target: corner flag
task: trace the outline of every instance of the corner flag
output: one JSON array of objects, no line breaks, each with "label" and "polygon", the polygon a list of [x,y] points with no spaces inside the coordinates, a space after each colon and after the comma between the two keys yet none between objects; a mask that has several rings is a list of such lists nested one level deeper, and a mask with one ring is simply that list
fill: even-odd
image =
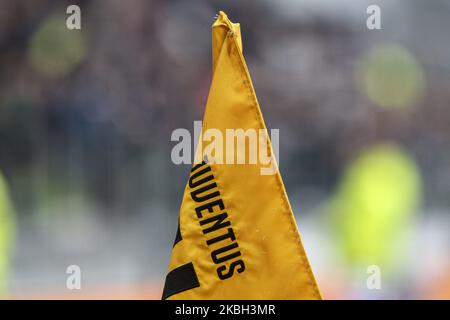
[{"label": "corner flag", "polygon": [[[184,194],[180,211],[179,223],[163,294],[163,299],[322,299],[304,249],[275,159],[275,172],[264,175],[262,169],[266,169],[262,163],[226,164],[221,161],[214,161],[214,156],[205,152],[199,147],[197,151],[197,160],[192,169]],[[202,133],[212,128],[225,136],[228,129],[254,130],[268,134],[242,52],[242,43],[239,24],[231,23],[225,13],[221,12],[212,27],[213,77],[203,121]],[[273,159],[271,143],[268,138],[266,143],[259,144],[259,149],[265,149]],[[233,148],[233,155],[242,151],[242,144]],[[249,155],[250,150],[244,150],[244,155]]]}]

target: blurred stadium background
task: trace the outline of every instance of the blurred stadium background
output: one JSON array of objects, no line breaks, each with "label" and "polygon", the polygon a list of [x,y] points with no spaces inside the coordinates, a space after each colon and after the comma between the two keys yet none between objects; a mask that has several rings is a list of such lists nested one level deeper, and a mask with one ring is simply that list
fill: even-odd
[{"label": "blurred stadium background", "polygon": [[[450,41],[450,3],[446,0],[427,1],[413,0],[383,1],[379,0],[175,1],[148,0],[68,1],[48,1],[0,0],[0,291],[2,298],[128,298],[159,299],[176,230],[178,210],[190,167],[173,165],[170,158],[170,133],[177,128],[193,128],[193,120],[201,120],[211,77],[210,27],[218,10],[225,10],[233,21],[241,22],[245,55],[268,128],[280,128],[280,167],[302,237],[325,298],[426,298],[450,298]],[[66,7],[78,3],[82,14],[82,31],[70,31],[65,28]],[[81,266],[83,290],[66,290],[66,267],[73,264]],[[382,30],[366,29],[366,7],[371,4],[380,5]],[[382,290],[368,290],[366,286],[368,265],[381,266]]]}]

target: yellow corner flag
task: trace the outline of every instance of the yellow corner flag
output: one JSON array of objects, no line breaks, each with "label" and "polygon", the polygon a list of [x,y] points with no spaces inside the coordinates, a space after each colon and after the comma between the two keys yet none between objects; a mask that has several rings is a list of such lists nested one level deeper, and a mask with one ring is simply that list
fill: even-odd
[{"label": "yellow corner flag", "polygon": [[[180,211],[179,223],[163,294],[163,299],[322,299],[303,247],[281,177],[275,164],[276,170],[268,173],[261,169],[267,169],[261,161],[233,164],[225,163],[220,157],[222,150],[216,146],[214,153],[208,148],[202,149],[200,140],[196,159],[207,159],[194,164],[184,194]],[[221,12],[212,27],[213,77],[205,112],[202,130],[203,134],[214,129],[216,143],[218,132],[227,137],[230,129],[261,132],[268,139],[259,144],[259,150],[264,149],[273,160],[272,148],[242,52],[240,26],[229,21],[225,13]],[[233,157],[243,151],[242,144],[237,144],[231,151]],[[244,155],[251,159],[251,148],[244,147]],[[231,159],[227,141],[227,160]]]}]

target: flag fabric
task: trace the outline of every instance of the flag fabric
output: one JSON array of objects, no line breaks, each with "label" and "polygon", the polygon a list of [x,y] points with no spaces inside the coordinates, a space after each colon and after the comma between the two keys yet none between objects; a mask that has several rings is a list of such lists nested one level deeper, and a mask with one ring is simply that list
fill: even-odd
[{"label": "flag fabric", "polygon": [[[163,299],[321,299],[321,295],[304,250],[288,198],[278,169],[272,174],[262,174],[263,163],[226,164],[221,161],[214,161],[214,155],[206,153],[198,142],[196,157],[197,161],[193,166],[185,190],[180,211],[179,222],[163,293]],[[239,24],[232,23],[224,13],[220,12],[212,28],[213,77],[204,115],[202,133],[212,128],[226,136],[227,129],[260,130],[267,136],[267,131],[242,52],[242,42]],[[274,157],[269,139],[263,147]],[[235,153],[242,151],[239,146],[235,146]],[[245,155],[249,156],[249,150],[245,150]]]}]

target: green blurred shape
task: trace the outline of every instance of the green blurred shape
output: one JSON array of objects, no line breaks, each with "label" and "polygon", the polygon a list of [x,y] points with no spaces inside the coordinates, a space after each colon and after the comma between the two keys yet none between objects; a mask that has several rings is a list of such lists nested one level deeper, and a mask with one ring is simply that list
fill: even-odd
[{"label": "green blurred shape", "polygon": [[421,193],[421,178],[417,167],[411,156],[396,146],[389,144],[374,145],[360,154],[348,167],[334,197],[331,202],[332,223],[337,235],[338,245],[344,252],[348,262],[356,266],[378,265],[387,268],[394,265],[397,259],[401,259],[401,252],[407,249],[402,241],[411,224],[413,216],[420,203]]},{"label": "green blurred shape", "polygon": [[421,66],[411,53],[405,48],[395,45],[383,45],[371,50],[363,58],[359,69],[358,78],[358,83],[361,89],[369,98],[372,102],[381,107],[388,108],[399,108],[411,106],[423,93],[425,85],[425,77]]},{"label": "green blurred shape", "polygon": [[14,212],[12,204],[10,200],[8,188],[5,180],[0,171],[0,296],[7,295],[9,275],[10,259],[12,251],[12,247],[15,234],[15,227]]},{"label": "green blurred shape", "polygon": [[55,16],[47,17],[39,27],[32,38],[28,54],[29,62],[40,72],[49,76],[63,76],[68,74],[76,68],[84,59],[86,55],[86,46],[83,34],[80,30],[67,30],[65,17]]}]

